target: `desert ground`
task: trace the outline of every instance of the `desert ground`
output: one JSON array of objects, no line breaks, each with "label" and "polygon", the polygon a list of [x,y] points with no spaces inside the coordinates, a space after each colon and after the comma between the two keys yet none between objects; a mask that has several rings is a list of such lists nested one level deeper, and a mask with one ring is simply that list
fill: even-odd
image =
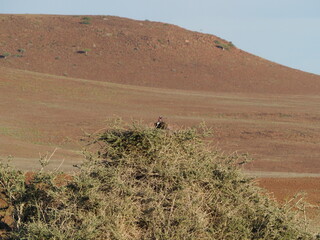
[{"label": "desert ground", "polygon": [[283,201],[300,191],[308,192],[308,202],[319,204],[320,156],[320,76],[285,67],[242,51],[229,42],[212,35],[188,31],[173,25],[106,16],[55,16],[29,15],[0,15],[0,128],[0,158],[4,161],[8,160],[21,169],[31,171],[39,167],[38,162],[42,155],[54,153],[48,168],[75,171],[74,165],[81,162],[84,144],[81,140],[84,136],[105,129],[107,119],[120,117],[128,121],[138,120],[152,126],[160,114],[172,129],[197,125],[203,121],[213,130],[212,145],[228,153],[248,154],[253,160],[242,167],[247,174],[258,178],[259,184],[274,193],[276,199]]}]

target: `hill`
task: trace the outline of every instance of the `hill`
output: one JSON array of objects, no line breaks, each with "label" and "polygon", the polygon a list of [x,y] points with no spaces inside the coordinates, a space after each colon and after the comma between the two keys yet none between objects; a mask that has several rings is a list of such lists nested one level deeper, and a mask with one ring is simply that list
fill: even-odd
[{"label": "hill", "polygon": [[27,70],[61,76],[133,85],[176,89],[209,91],[218,92],[291,94],[320,94],[320,76],[315,75],[292,69],[263,59],[245,52],[233,46],[233,44],[216,36],[189,31],[170,24],[146,21],[137,21],[124,18],[108,16],[58,16],[36,15],[0,15],[0,53],[4,57],[0,60],[2,66]]}]

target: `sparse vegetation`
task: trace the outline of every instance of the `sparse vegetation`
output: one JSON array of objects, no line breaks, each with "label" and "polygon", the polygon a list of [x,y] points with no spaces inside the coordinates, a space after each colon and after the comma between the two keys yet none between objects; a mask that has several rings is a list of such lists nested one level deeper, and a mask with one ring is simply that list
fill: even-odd
[{"label": "sparse vegetation", "polygon": [[78,50],[77,53],[81,54],[85,54],[86,56],[89,54],[87,53],[91,51],[91,49],[86,49],[88,48],[82,50]]},{"label": "sparse vegetation", "polygon": [[89,51],[90,53],[91,49],[86,49],[88,48],[82,50],[85,52],[85,56],[86,54],[87,56]]},{"label": "sparse vegetation", "polygon": [[215,40],[214,42],[216,47],[224,50],[230,50],[230,49],[235,47],[233,43],[231,42],[226,43],[222,43],[218,40]]},{"label": "sparse vegetation", "polygon": [[231,48],[235,47],[235,46],[231,41],[230,43],[229,41],[228,46]]},{"label": "sparse vegetation", "polygon": [[[10,205],[14,207],[13,216],[15,221],[7,237],[9,239],[30,239],[35,240],[46,239],[73,240],[82,239],[90,240],[109,239],[262,239],[281,239],[286,240],[301,239],[314,239],[300,225],[288,208],[278,206],[248,178],[243,176],[236,166],[241,157],[236,155],[226,156],[217,151],[213,151],[201,138],[208,132],[206,128],[178,130],[173,132],[144,127],[140,124],[127,125],[116,122],[101,134],[91,137],[91,146],[97,150],[98,154],[86,153],[86,159],[75,175],[67,178],[56,172],[37,171],[27,184],[23,173],[3,164],[0,165],[0,183]],[[48,162],[48,158],[44,158],[40,161],[43,168]]]},{"label": "sparse vegetation", "polygon": [[10,56],[11,56],[11,54],[7,52],[4,52],[1,56],[0,54],[0,58],[4,58],[5,59]]},{"label": "sparse vegetation", "polygon": [[19,48],[17,51],[22,54],[26,52],[26,50],[22,48]]},{"label": "sparse vegetation", "polygon": [[90,20],[91,22],[91,18],[89,17],[84,17],[80,20],[83,20],[79,23],[84,24],[91,24]]}]

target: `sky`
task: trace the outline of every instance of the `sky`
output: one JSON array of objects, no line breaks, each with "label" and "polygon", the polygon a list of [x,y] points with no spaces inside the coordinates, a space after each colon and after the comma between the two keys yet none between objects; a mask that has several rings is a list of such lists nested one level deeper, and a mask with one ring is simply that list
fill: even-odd
[{"label": "sky", "polygon": [[142,20],[159,21],[178,25],[190,30],[212,34],[232,42],[240,49],[280,64],[311,73],[320,74],[320,0],[201,0],[90,0],[84,1],[74,0],[0,0],[0,13],[25,14],[50,14],[73,15],[110,15]]}]

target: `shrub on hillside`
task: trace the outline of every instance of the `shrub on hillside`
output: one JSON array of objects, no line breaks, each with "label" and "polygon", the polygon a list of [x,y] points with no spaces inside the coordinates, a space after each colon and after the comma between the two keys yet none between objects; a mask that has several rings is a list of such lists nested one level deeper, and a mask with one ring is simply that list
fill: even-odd
[{"label": "shrub on hillside", "polygon": [[11,54],[7,52],[6,52],[2,54],[1,53],[0,58],[4,58],[4,59],[10,56],[11,56]]},{"label": "shrub on hillside", "polygon": [[305,232],[287,209],[279,207],[248,178],[242,175],[236,166],[239,156],[226,156],[219,152],[211,149],[202,138],[204,131],[190,129],[171,131],[147,128],[139,124],[127,126],[116,124],[95,138],[91,143],[97,148],[98,154],[86,154],[86,159],[74,176],[61,181],[61,173],[37,171],[27,185],[22,173],[2,165],[0,169],[1,184],[15,210],[14,215],[15,223],[8,239],[59,239],[63,240],[78,239],[94,240],[103,239],[221,239],[288,239],[312,239],[311,235]]},{"label": "shrub on hillside", "polygon": [[91,24],[90,20],[91,22],[91,18],[89,17],[82,17],[81,21],[82,20],[80,23],[83,24]]},{"label": "shrub on hillside", "polygon": [[82,50],[78,50],[77,53],[81,54],[86,54],[84,55],[88,56],[88,53],[92,50],[90,49],[86,49],[88,48]]},{"label": "shrub on hillside", "polygon": [[219,42],[221,41],[215,40],[214,42],[216,47],[225,50],[223,49],[227,50],[231,50],[230,49],[235,47],[235,46],[232,42],[224,43]]},{"label": "shrub on hillside", "polygon": [[19,48],[17,51],[22,54],[26,52],[26,50],[22,48]]}]

